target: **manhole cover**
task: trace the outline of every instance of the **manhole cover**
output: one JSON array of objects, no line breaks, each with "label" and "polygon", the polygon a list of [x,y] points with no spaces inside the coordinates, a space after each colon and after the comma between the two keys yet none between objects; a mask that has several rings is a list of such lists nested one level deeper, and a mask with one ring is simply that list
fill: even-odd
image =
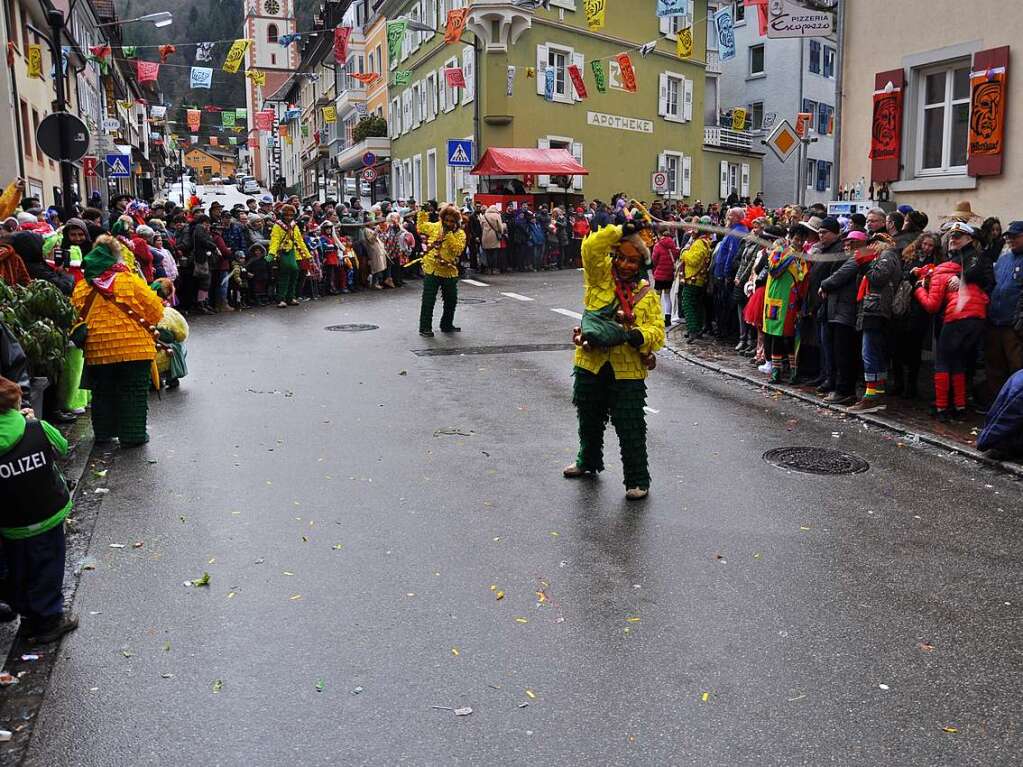
[{"label": "manhole cover", "polygon": [[481,304],[486,303],[486,299],[481,298],[467,297],[460,297],[458,300],[458,304]]},{"label": "manhole cover", "polygon": [[350,324],[342,324],[326,326],[325,330],[333,332],[363,332],[378,329],[379,326],[371,324],[352,323]]},{"label": "manhole cover", "polygon": [[782,468],[798,472],[822,475],[837,475],[861,473],[869,470],[869,463],[855,456],[833,449],[810,447],[783,447],[770,450],[763,454],[763,459],[769,463]]}]

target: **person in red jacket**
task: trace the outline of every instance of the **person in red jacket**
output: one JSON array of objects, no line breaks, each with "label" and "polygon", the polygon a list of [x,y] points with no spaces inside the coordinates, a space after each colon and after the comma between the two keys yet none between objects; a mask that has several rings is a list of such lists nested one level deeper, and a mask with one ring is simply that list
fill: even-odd
[{"label": "person in red jacket", "polygon": [[678,248],[671,230],[665,228],[654,246],[652,253],[652,273],[655,289],[659,293],[663,311],[665,327],[669,327],[671,323],[671,290],[673,286],[675,269],[679,254]]},{"label": "person in red jacket", "polygon": [[[943,422],[952,418],[959,419],[966,413],[967,390],[966,371],[984,336],[989,297],[979,284],[969,282],[963,275],[964,260],[968,265],[977,253],[973,244],[974,230],[967,224],[954,221],[948,229],[948,243],[949,259],[926,274],[914,274],[918,279],[914,293],[915,300],[929,313],[934,315],[943,310],[944,323],[938,340],[934,365],[935,413]],[[949,410],[949,389],[951,383],[954,411]]]}]

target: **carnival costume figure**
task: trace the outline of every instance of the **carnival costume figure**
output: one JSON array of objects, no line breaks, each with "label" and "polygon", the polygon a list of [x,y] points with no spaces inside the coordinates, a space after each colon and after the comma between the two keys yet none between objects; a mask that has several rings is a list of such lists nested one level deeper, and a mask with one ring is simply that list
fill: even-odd
[{"label": "carnival costume figure", "polygon": [[296,211],[294,206],[287,204],[281,208],[281,220],[274,223],[271,233],[268,256],[271,261],[276,261],[278,266],[277,287],[278,307],[283,308],[289,305],[298,305],[297,290],[300,272],[298,262],[311,258],[300,227],[295,221]]},{"label": "carnival costume figure", "polygon": [[573,401],[577,410],[580,447],[576,461],[564,469],[564,477],[572,478],[603,471],[603,432],[609,420],[614,427],[620,443],[627,499],[636,500],[647,497],[650,482],[647,457],[644,407],[646,394],[645,377],[655,364],[654,353],[665,344],[665,332],[659,299],[648,283],[638,277],[649,256],[649,250],[638,233],[645,227],[644,221],[631,221],[621,225],[606,226],[586,237],[581,248],[584,276],[584,316],[574,335],[575,344]]},{"label": "carnival costume figure", "polygon": [[80,326],[72,330],[72,338],[79,344],[84,343],[86,372],[92,394],[92,421],[96,442],[103,443],[118,437],[123,448],[148,442],[146,430],[148,395],[156,349],[156,324],[162,319],[164,307],[156,293],[123,263],[122,249],[115,238],[103,234],[83,260],[84,279],[77,283],[71,299],[81,318]]},{"label": "carnival costume figure", "polygon": [[422,260],[423,290],[419,331],[421,336],[430,337],[434,335],[432,328],[433,313],[438,289],[442,292],[443,308],[439,329],[445,333],[459,332],[460,328],[453,324],[457,301],[457,286],[459,271],[459,261],[465,250],[466,234],[462,226],[461,213],[453,205],[446,205],[441,209],[438,222],[431,223],[427,211],[420,210],[416,223],[417,229],[426,246]]}]

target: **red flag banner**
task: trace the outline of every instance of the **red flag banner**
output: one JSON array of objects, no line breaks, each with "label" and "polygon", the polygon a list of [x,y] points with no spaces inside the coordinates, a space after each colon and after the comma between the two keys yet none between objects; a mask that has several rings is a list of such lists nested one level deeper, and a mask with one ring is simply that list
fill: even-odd
[{"label": "red flag banner", "polygon": [[466,88],[466,82],[462,68],[452,67],[444,69],[444,74],[448,87],[453,88]]},{"label": "red flag banner", "polygon": [[574,87],[580,99],[585,99],[588,95],[584,82],[582,73],[577,65],[569,65],[568,71]]},{"label": "red flag banner", "polygon": [[446,22],[445,41],[446,44],[453,44],[459,42],[464,31],[469,10],[468,7],[449,10]]},{"label": "red flag banner", "polygon": [[352,32],[352,27],[340,26],[334,30],[334,54],[336,62],[344,66],[347,60],[349,42]]},{"label": "red flag banner", "polygon": [[159,63],[139,60],[135,62],[137,71],[137,78],[139,83],[154,82],[158,81],[158,76],[160,65]]},{"label": "red flag banner", "polygon": [[186,120],[190,132],[195,132],[199,130],[201,118],[201,112],[197,109],[188,109],[186,115]]},{"label": "red flag banner", "polygon": [[621,78],[622,84],[625,90],[632,93],[637,92],[637,82],[635,72],[633,68],[630,56],[626,53],[622,53],[616,57],[621,73]]},{"label": "red flag banner", "polygon": [[375,82],[380,77],[379,73],[373,72],[367,73],[351,73],[352,78],[365,85],[369,85]]},{"label": "red flag banner", "polygon": [[967,172],[971,176],[988,176],[1002,174],[1005,148],[1005,115],[1008,98],[1007,81],[1009,62],[1009,46],[975,52],[970,79],[971,96]]},{"label": "red flag banner", "polygon": [[210,136],[209,139],[209,145],[212,146],[218,146],[218,137],[214,136]]},{"label": "red flag banner", "polygon": [[273,110],[262,110],[255,113],[255,128],[262,131],[269,131],[273,129],[273,124],[274,114]]}]

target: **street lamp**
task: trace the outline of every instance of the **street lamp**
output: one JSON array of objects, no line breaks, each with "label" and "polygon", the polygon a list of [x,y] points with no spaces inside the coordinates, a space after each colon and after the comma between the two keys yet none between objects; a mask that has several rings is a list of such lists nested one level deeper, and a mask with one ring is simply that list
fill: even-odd
[{"label": "street lamp", "polygon": [[433,33],[437,31],[434,27],[419,21],[406,17],[400,17],[396,20],[405,22],[409,31]]},{"label": "street lamp", "polygon": [[168,26],[173,23],[173,16],[171,12],[167,11],[162,11],[149,14],[136,18],[124,20],[117,20],[94,25],[98,28],[109,26],[116,26],[139,22],[152,22],[156,28],[160,28]]}]

